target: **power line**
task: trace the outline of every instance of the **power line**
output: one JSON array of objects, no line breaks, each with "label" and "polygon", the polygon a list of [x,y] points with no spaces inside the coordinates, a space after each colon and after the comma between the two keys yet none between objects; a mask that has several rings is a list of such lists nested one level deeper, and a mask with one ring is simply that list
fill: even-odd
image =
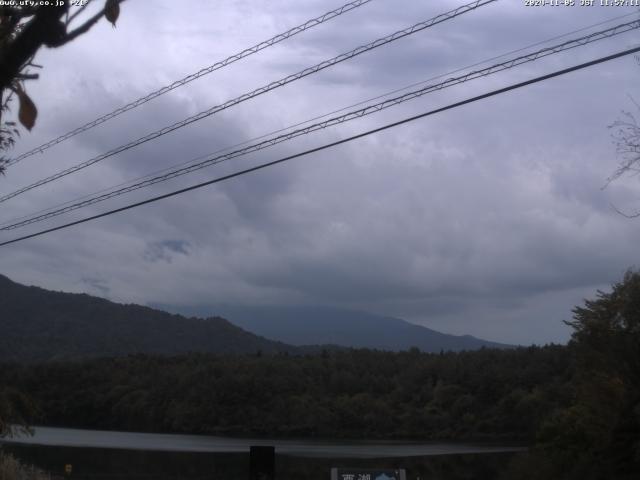
[{"label": "power line", "polygon": [[303,23],[286,31],[215,63],[146,95],[115,110],[30,150],[7,162],[7,167],[37,153],[41,153],[45,150],[90,129],[148,102],[162,95],[242,59],[254,54],[294,36],[366,4],[373,0],[354,0],[338,8]]},{"label": "power line", "polygon": [[0,225],[0,230],[5,231],[11,230],[42,221],[146,187],[251,153],[273,146],[303,135],[369,115],[417,98],[421,96],[472,80],[494,74],[551,55],[608,38],[640,28],[640,20],[636,20],[539,50],[478,70],[412,91],[399,96],[310,125],[224,154],[215,155],[219,152],[192,161],[186,166],[171,170],[167,173],[98,195],[40,214],[34,214],[25,219],[9,224]]},{"label": "power line", "polygon": [[458,73],[483,64],[551,42],[584,31],[631,16],[637,16],[637,11],[621,15],[552,37],[475,63],[426,79],[358,102],[296,123],[243,141],[174,166],[167,167],[95,192],[28,214],[13,218],[0,223],[0,230],[11,223],[60,208],[103,193],[155,176],[173,169],[204,160],[210,156],[234,149],[268,137],[344,111],[415,87],[442,78]]},{"label": "power line", "polygon": [[607,56],[521,82],[457,102],[417,115],[373,129],[333,142],[253,167],[194,185],[105,212],[10,240],[0,243],[0,247],[84,223],[168,198],[256,171],[330,148],[426,117],[517,89],[546,80],[632,54],[640,51],[640,47],[635,47]]},{"label": "power line", "polygon": [[452,78],[438,84],[428,86],[382,102],[290,132],[244,148],[210,158],[200,157],[204,161],[171,171],[169,173],[116,190],[40,215],[32,216],[26,220],[14,223],[10,225],[5,224],[1,226],[0,230],[10,230],[48,219],[71,211],[97,203],[158,183],[219,163],[260,150],[305,134],[368,115],[413,99],[428,93],[492,74],[556,53],[614,36],[640,27],[640,20],[620,25],[554,46],[545,48],[480,70],[474,71],[460,77]]},{"label": "power line", "polygon": [[361,54],[418,32],[435,25],[454,18],[496,1],[498,0],[476,0],[455,9],[386,36],[347,52],[288,76],[228,101],[223,104],[216,106],[144,136],[127,144],[118,147],[98,156],[69,168],[5,195],[0,198],[0,203],[33,189],[68,175],[92,165],[112,156],[154,139],[248,100],[295,81],[357,56]]}]

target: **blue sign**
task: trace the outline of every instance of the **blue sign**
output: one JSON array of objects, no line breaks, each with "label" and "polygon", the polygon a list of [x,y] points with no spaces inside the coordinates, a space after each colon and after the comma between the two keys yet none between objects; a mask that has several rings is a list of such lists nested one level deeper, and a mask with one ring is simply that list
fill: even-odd
[{"label": "blue sign", "polygon": [[406,480],[406,471],[402,469],[391,470],[377,469],[337,468],[331,468],[331,480]]}]

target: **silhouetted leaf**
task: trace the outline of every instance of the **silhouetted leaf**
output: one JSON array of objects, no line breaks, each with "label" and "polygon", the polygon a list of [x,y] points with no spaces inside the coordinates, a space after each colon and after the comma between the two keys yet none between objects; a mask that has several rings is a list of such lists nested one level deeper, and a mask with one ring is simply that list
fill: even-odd
[{"label": "silhouetted leaf", "polygon": [[115,28],[116,22],[119,16],[120,11],[119,2],[118,0],[107,0],[105,6],[105,17]]},{"label": "silhouetted leaf", "polygon": [[20,122],[23,126],[29,130],[31,130],[35,124],[37,116],[37,109],[34,103],[24,90],[23,91],[20,87],[17,91],[20,103],[18,118]]}]

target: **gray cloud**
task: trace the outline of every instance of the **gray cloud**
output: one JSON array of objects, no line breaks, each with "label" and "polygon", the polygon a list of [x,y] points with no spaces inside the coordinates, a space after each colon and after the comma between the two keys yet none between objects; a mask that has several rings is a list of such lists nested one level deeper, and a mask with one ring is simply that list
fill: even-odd
[{"label": "gray cloud", "polygon": [[182,240],[165,240],[163,241],[149,243],[146,248],[144,254],[144,259],[150,262],[164,261],[171,264],[174,254],[188,255],[190,243]]},{"label": "gray cloud", "polygon": [[81,281],[89,290],[100,296],[105,297],[109,297],[110,289],[108,285],[108,281],[106,279],[86,277],[82,277]]},{"label": "gray cloud", "polygon": [[[631,179],[600,189],[617,163],[607,127],[629,103],[627,93],[637,92],[638,66],[629,58],[468,106],[307,157],[168,200],[9,247],[0,252],[0,270],[16,280],[58,290],[83,291],[126,302],[192,304],[220,303],[341,305],[397,316],[444,331],[518,343],[565,341],[570,333],[561,321],[570,318],[572,307],[621,277],[625,269],[638,264],[637,241],[640,224],[617,215],[610,205],[637,206],[637,180]],[[605,8],[527,8],[516,2],[503,1],[263,96],[126,153],[5,204],[3,219],[28,213],[239,142],[381,93],[612,17],[615,13]],[[104,25],[64,49],[44,52],[38,62],[46,65],[41,79],[30,88],[41,113],[37,127],[19,146],[26,149],[143,94],[330,8],[323,2],[236,2],[220,10],[186,11],[174,2],[156,1],[154,10],[126,4],[116,32]],[[0,186],[3,191],[27,183],[328,57],[459,5],[454,1],[402,2],[377,2],[192,84],[12,168]],[[634,38],[629,35],[435,94],[386,112],[266,150],[64,217],[68,221],[306,149],[479,93],[617,50]]]}]

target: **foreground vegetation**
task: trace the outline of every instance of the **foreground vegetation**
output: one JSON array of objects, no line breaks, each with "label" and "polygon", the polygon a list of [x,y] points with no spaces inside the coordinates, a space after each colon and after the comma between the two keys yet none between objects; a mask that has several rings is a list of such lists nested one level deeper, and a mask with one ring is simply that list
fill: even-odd
[{"label": "foreground vegetation", "polygon": [[574,308],[574,321],[569,322],[574,331],[569,347],[572,356],[575,360],[575,370],[571,380],[572,398],[569,406],[549,412],[537,430],[532,455],[515,467],[519,479],[534,479],[561,478],[581,480],[602,479],[640,479],[640,272],[629,271],[622,282],[615,284],[611,293],[599,292],[597,300],[586,301],[584,307]]},{"label": "foreground vegetation", "polygon": [[33,466],[23,464],[11,455],[0,452],[0,480],[51,480],[51,476],[45,473]]},{"label": "foreground vegetation", "polygon": [[141,355],[109,359],[30,365],[6,364],[0,367],[0,383],[27,393],[34,402],[37,422],[52,425],[129,430],[244,435],[441,439],[524,439],[534,446],[529,457],[519,457],[510,470],[511,479],[564,478],[572,479],[637,478],[640,468],[640,273],[630,271],[611,293],[600,293],[598,298],[574,310],[573,335],[570,345],[455,353],[427,354],[414,350],[396,353],[365,350],[337,351],[308,356],[270,355],[219,356],[208,354],[194,354],[171,357]]}]

